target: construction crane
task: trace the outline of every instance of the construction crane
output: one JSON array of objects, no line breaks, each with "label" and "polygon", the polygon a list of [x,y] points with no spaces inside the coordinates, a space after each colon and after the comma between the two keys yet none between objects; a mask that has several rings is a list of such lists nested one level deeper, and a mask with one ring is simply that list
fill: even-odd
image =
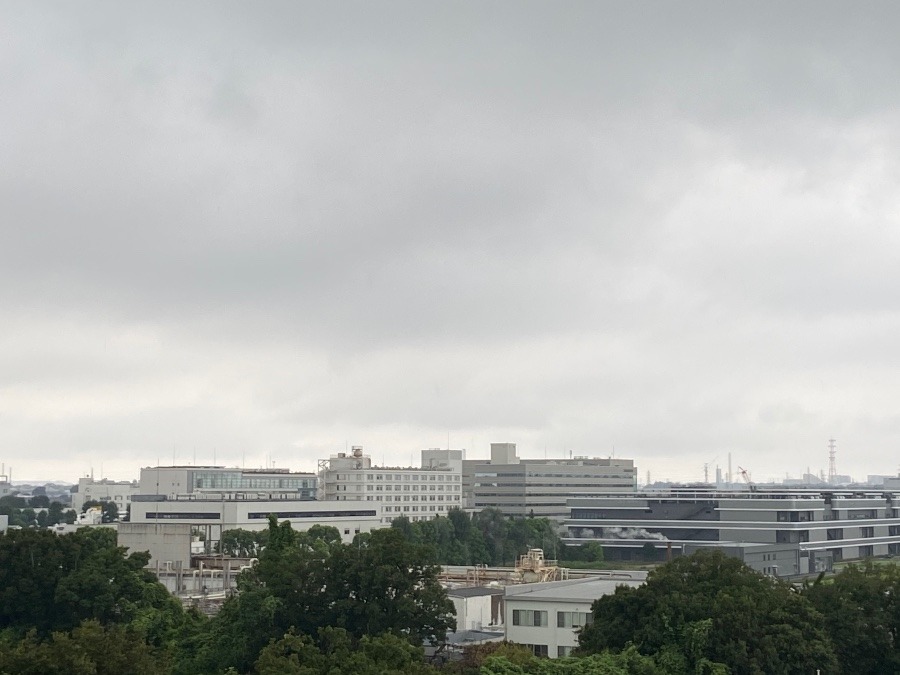
[{"label": "construction crane", "polygon": [[738,466],[739,471],[751,492],[757,492],[757,487],[752,481],[747,470],[742,467]]}]

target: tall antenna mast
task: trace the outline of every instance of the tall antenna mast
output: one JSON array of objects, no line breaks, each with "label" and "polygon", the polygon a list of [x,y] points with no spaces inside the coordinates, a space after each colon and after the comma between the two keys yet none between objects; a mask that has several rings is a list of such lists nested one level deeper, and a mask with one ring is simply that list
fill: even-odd
[{"label": "tall antenna mast", "polygon": [[836,441],[834,438],[828,440],[829,456],[828,483],[833,485],[836,481],[836,462],[835,464],[836,451],[835,447]]}]

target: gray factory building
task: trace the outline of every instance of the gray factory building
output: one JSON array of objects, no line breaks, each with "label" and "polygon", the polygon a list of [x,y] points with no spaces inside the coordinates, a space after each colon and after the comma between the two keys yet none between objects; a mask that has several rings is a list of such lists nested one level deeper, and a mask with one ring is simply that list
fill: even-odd
[{"label": "gray factory building", "polygon": [[746,544],[796,545],[802,558],[797,573],[817,571],[826,557],[836,561],[900,554],[900,491],[844,489],[816,489],[727,491],[698,488],[686,488],[660,492],[631,493],[568,499],[570,514],[564,524],[566,545],[577,545],[593,541],[601,543],[610,559],[634,559],[646,557],[649,543],[659,552],[659,558],[666,554],[678,555],[697,546],[730,546]]}]

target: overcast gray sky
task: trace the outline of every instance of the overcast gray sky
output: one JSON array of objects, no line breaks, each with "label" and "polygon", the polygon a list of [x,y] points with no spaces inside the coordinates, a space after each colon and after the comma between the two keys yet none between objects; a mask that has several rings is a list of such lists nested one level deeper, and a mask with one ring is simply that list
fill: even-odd
[{"label": "overcast gray sky", "polygon": [[900,154],[900,12],[894,3],[626,3],[120,2],[0,3],[0,456],[17,478],[74,479],[90,470],[124,480],[157,461],[286,466],[311,471],[317,458],[360,444],[379,462],[408,464],[424,447],[465,447],[471,456],[486,455],[491,441],[515,441],[524,456],[615,455],[636,459],[641,478],[700,480],[704,462],[746,466],[757,480],[827,468],[827,439],[838,439],[838,473],[896,473],[900,459]]}]

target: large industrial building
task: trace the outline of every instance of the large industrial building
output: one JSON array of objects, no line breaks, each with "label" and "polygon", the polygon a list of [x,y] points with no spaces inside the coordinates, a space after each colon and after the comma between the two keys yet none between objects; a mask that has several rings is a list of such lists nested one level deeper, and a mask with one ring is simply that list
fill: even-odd
[{"label": "large industrial building", "polygon": [[644,556],[649,546],[677,555],[700,546],[771,545],[796,545],[800,552],[798,569],[777,569],[779,575],[810,572],[822,569],[821,561],[827,557],[834,561],[900,554],[900,492],[850,489],[814,489],[726,491],[700,488],[684,488],[661,492],[615,494],[569,499],[570,517],[563,523],[567,530],[566,544],[577,545],[595,541],[602,544],[608,558],[628,559]]},{"label": "large industrial building", "polygon": [[339,453],[319,463],[319,498],[324,501],[345,502],[361,502],[383,509],[383,519],[387,523],[400,516],[406,516],[410,521],[430,520],[437,516],[445,516],[451,508],[462,506],[462,450],[423,449],[421,467],[383,467],[373,466],[371,458],[363,453],[363,448],[355,445],[350,453]]},{"label": "large industrial building", "polygon": [[515,443],[491,443],[491,460],[466,460],[462,462],[464,500],[467,508],[477,511],[490,507],[497,508],[510,517],[546,517],[561,521],[569,516],[567,500],[572,497],[604,494],[617,491],[632,492],[636,489],[636,469],[631,459],[574,457],[566,459],[519,459]]}]

